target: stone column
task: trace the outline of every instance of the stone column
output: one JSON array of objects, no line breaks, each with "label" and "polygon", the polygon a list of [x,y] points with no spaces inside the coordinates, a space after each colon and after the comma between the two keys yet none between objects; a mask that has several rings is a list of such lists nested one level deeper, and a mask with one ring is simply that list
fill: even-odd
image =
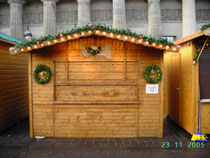
[{"label": "stone column", "polygon": [[125,4],[125,0],[113,0],[113,28],[124,29],[126,29],[126,13]]},{"label": "stone column", "polygon": [[10,35],[15,38],[21,40],[23,40],[23,20],[22,15],[23,9],[23,5],[25,2],[25,0],[8,0],[8,2],[10,5]]},{"label": "stone column", "polygon": [[60,1],[58,0],[41,0],[44,4],[43,22],[44,28],[44,35],[48,35],[49,34],[53,35],[56,34],[56,2]]},{"label": "stone column", "polygon": [[90,4],[91,0],[77,0],[78,4],[78,26],[80,27],[86,25],[91,22],[91,17]]},{"label": "stone column", "polygon": [[196,32],[196,15],[195,4],[195,0],[182,0],[182,37],[184,37],[191,34]]},{"label": "stone column", "polygon": [[148,35],[151,36],[158,38],[161,37],[161,15],[160,0],[148,0]]}]

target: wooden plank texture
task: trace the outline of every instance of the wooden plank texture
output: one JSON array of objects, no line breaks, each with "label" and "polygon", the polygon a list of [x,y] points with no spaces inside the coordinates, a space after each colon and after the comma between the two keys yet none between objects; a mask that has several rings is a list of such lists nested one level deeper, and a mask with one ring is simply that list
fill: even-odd
[{"label": "wooden plank texture", "polygon": [[11,56],[9,53],[9,47],[14,46],[11,44],[0,41],[0,89],[1,87],[0,96],[0,131],[1,131],[11,126],[19,121],[24,119],[28,117],[28,78],[27,80],[28,72],[28,61],[27,54],[22,54],[19,56]]},{"label": "wooden plank texture", "polygon": [[[158,83],[160,89],[159,94],[152,95],[150,94],[145,94],[145,88],[146,82],[143,75],[146,67],[150,64],[158,64],[163,70],[161,51],[126,42],[99,37],[88,37],[55,45],[50,47],[34,51],[32,65],[32,71],[39,64],[44,64],[50,67],[52,72],[52,77],[49,83],[42,85],[38,85],[32,78],[33,109],[34,136],[39,135],[61,137],[147,137],[162,137],[162,101],[163,91],[161,87],[163,82]],[[110,44],[111,48],[112,59],[100,58],[92,56],[86,59],[81,52],[81,44],[83,41],[88,46],[99,46],[103,47],[107,44]]]}]

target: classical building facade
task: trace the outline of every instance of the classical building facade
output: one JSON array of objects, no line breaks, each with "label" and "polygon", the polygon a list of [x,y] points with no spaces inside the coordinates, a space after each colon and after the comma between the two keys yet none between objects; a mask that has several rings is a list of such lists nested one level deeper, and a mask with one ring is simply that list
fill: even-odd
[{"label": "classical building facade", "polygon": [[210,23],[210,0],[0,0],[0,32],[7,34],[19,39],[23,40],[23,33],[27,26],[29,26],[33,36],[38,37],[49,34],[53,34],[76,26],[76,27],[84,25],[90,22],[99,22],[111,25],[115,28],[128,28],[135,32],[156,37],[166,37],[171,40],[178,39],[182,37],[198,31],[203,24]]}]

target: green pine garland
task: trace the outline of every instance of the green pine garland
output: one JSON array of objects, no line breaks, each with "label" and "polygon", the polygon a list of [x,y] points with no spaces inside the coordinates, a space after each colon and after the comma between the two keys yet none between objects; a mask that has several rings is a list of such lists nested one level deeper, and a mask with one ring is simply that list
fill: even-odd
[{"label": "green pine garland", "polygon": [[208,24],[206,24],[202,25],[201,29],[199,30],[203,31],[210,27],[210,23]]},{"label": "green pine garland", "polygon": [[74,28],[71,29],[64,32],[57,33],[56,35],[51,35],[43,36],[39,38],[32,38],[32,40],[28,41],[24,41],[21,43],[15,46],[15,48],[17,48],[19,50],[25,47],[32,46],[35,44],[41,44],[45,41],[51,41],[55,39],[59,39],[61,35],[65,37],[69,36],[67,35],[71,35],[71,36],[75,33],[81,34],[81,32],[87,32],[90,30],[95,32],[97,30],[104,31],[109,33],[111,32],[116,35],[120,34],[121,35],[125,35],[137,38],[138,39],[143,39],[144,41],[148,41],[150,44],[154,42],[155,42],[158,44],[168,45],[170,46],[174,46],[176,45],[171,42],[167,41],[167,39],[161,38],[155,39],[157,38],[144,36],[142,34],[138,34],[128,29],[114,29],[111,27],[104,24],[96,23],[92,24],[92,23],[82,27]]},{"label": "green pine garland", "polygon": [[[193,59],[194,64],[196,64],[198,56],[199,56],[203,43],[200,42],[199,39],[200,38],[196,39],[195,40],[195,53]],[[199,30],[203,31],[209,28],[210,28],[210,23],[208,24],[202,25],[201,29]]]},{"label": "green pine garland", "polygon": [[[45,65],[40,64],[38,65],[37,65],[35,70],[34,70],[33,74],[35,81],[39,84],[45,84],[49,82],[51,78],[51,72],[49,67]],[[38,74],[42,71],[46,71],[46,74],[44,79],[39,78]]]},{"label": "green pine garland", "polygon": [[194,40],[195,50],[195,51],[193,59],[193,63],[196,64],[198,56],[199,56],[201,50],[204,43],[201,41],[205,40],[204,41],[206,40],[206,36],[204,36],[199,38],[198,38]]},{"label": "green pine garland", "polygon": [[[152,83],[159,83],[157,82],[161,81],[162,76],[162,72],[160,68],[156,65],[154,64],[150,64],[152,65],[147,66],[145,71],[144,74],[144,78],[145,78],[147,82]],[[150,78],[150,73],[152,69],[157,71],[157,76],[154,78]]]},{"label": "green pine garland", "polygon": [[200,54],[200,50],[202,46],[200,46],[200,45],[195,43],[195,53],[193,59],[194,62],[196,62],[199,55]]},{"label": "green pine garland", "polygon": [[93,49],[90,47],[88,47],[87,50],[87,52],[93,56],[94,56],[100,53],[101,49],[101,47],[97,47],[97,49]]}]

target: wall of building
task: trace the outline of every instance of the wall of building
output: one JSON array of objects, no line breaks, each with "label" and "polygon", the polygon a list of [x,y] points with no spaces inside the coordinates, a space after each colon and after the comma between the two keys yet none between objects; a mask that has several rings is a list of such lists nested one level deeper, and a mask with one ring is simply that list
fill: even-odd
[{"label": "wall of building", "polygon": [[0,131],[1,131],[11,126],[15,123],[28,117],[28,104],[28,58],[27,54],[22,54],[18,56],[11,56],[9,53],[9,48],[13,46],[13,44],[5,43],[7,42],[0,41],[0,85],[1,89],[0,94]]},{"label": "wall of building", "polygon": [[[182,32],[182,4],[180,0],[161,0],[160,5],[161,5],[162,25],[162,36],[174,36],[178,39],[181,38]],[[127,27],[133,31],[147,35],[148,29],[148,4],[146,0],[126,0],[126,15]],[[28,0],[23,7],[23,14],[24,30],[26,27],[29,24],[32,34],[36,37],[43,35],[43,2],[39,1]],[[57,12],[57,32],[74,27],[74,24],[77,24],[78,20],[78,14],[77,10],[78,6],[76,0],[66,1],[68,0],[61,0],[56,4]],[[98,21],[107,24],[112,24],[112,17],[113,19],[112,10],[112,1],[108,0],[91,0],[91,21],[96,22]],[[196,0],[196,11],[197,29],[198,31],[203,24],[209,23],[210,19],[210,14],[209,16],[210,8],[210,1],[206,0]],[[10,35],[9,25],[10,9],[9,4],[4,2],[5,3],[0,3],[0,32]]]},{"label": "wall of building", "polygon": [[[165,93],[165,98],[164,103],[165,111],[164,113],[188,132],[192,134],[197,131],[198,123],[198,65],[193,65],[193,53],[195,52],[195,48],[192,41],[181,44],[181,50],[177,53],[173,53],[169,52],[164,55],[164,65],[166,74],[164,87]],[[205,126],[207,125],[202,124]]]},{"label": "wall of building", "polygon": [[[38,64],[45,64],[50,67],[52,74],[50,82],[44,85],[37,84],[32,77],[32,96],[33,104],[31,109],[33,114],[30,116],[34,125],[30,128],[33,133],[31,136],[75,137],[162,137],[163,125],[163,118],[162,114],[163,108],[163,79],[158,83],[159,87],[159,94],[145,94],[145,89],[146,81],[143,76],[146,67],[150,64],[157,64],[163,71],[162,56],[162,51],[151,48],[145,47],[127,42],[100,37],[89,37],[81,39],[74,40],[41,49],[32,51],[32,73]],[[83,42],[87,46],[91,45],[101,46],[103,50],[105,45],[110,45],[111,49],[112,59],[108,60],[104,58],[91,57],[86,58],[82,55],[81,46]]]}]

